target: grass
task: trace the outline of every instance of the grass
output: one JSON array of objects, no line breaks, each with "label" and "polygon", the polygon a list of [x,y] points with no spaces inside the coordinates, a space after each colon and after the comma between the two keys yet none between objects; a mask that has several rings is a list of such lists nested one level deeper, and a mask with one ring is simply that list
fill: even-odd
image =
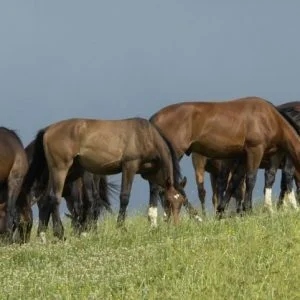
[{"label": "grass", "polygon": [[126,224],[127,232],[117,229],[115,218],[109,218],[99,224],[98,232],[81,238],[72,236],[69,225],[66,223],[67,241],[63,243],[55,241],[50,231],[47,245],[40,244],[33,231],[31,244],[21,246],[17,245],[0,247],[0,280],[1,284],[0,299],[300,299],[300,212],[277,212],[272,216],[257,212],[253,215],[242,218],[233,218],[219,221],[209,218],[200,225],[184,217],[179,227],[170,226],[160,221],[159,228],[151,231],[144,216],[129,217]]}]

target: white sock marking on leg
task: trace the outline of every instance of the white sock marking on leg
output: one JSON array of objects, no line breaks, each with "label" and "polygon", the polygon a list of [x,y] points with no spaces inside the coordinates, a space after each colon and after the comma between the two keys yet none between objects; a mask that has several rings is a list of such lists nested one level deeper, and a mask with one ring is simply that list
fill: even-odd
[{"label": "white sock marking on leg", "polygon": [[290,191],[292,192],[287,193],[287,197],[289,202],[293,209],[294,208],[296,210],[298,210],[298,207],[297,202],[295,196],[294,190]]},{"label": "white sock marking on leg", "polygon": [[195,217],[194,217],[196,221],[201,222],[203,221],[201,217],[199,215],[195,215]]},{"label": "white sock marking on leg", "polygon": [[149,207],[148,212],[148,216],[150,220],[150,223],[151,227],[157,227],[157,215],[158,215],[157,211],[157,207]]},{"label": "white sock marking on leg", "polygon": [[265,202],[264,204],[265,208],[266,208],[271,211],[272,211],[272,189],[270,188],[266,188],[265,191]]},{"label": "white sock marking on leg", "polygon": [[40,232],[40,238],[42,243],[45,244],[46,244],[47,240],[46,242],[46,236],[45,232]]}]

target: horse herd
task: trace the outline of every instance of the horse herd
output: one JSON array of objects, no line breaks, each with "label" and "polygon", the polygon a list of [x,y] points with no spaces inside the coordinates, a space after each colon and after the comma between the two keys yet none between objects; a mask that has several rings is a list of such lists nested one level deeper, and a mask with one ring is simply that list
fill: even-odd
[{"label": "horse herd", "polygon": [[64,230],[59,211],[59,206],[62,196],[66,199],[73,228],[80,233],[95,226],[101,210],[105,208],[110,211],[109,193],[116,188],[107,181],[106,175],[122,173],[120,196],[120,206],[117,221],[118,226],[123,226],[134,176],[138,173],[149,182],[150,193],[148,215],[151,225],[157,226],[157,206],[159,197],[168,219],[172,216],[176,225],[179,221],[179,214],[183,204],[192,218],[201,219],[197,212],[189,202],[184,191],[185,179],[181,177],[179,162],[184,154],[192,156],[203,214],[205,210],[204,171],[210,172],[213,191],[213,203],[217,217],[221,219],[232,195],[237,199],[237,213],[247,212],[252,210],[252,194],[259,168],[265,169],[265,207],[272,211],[271,189],[274,182],[277,169],[282,168],[281,194],[278,204],[282,204],[285,196],[297,210],[297,204],[293,189],[293,179],[300,188],[300,102],[287,103],[276,107],[266,100],[256,97],[249,97],[229,101],[217,102],[183,102],[164,107],[149,119],[136,118],[116,120],[69,119],[52,124],[38,132],[35,139],[25,148],[15,132],[4,127],[0,127],[0,232],[10,241],[14,241],[14,233],[18,233],[20,242],[29,242],[32,225],[32,204],[37,203],[39,211],[38,235],[45,241],[45,233],[51,215],[54,235],[64,240]]}]

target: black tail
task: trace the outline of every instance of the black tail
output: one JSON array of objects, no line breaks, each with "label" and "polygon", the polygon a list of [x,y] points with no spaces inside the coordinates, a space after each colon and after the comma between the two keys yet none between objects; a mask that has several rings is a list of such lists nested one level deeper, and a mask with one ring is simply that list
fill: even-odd
[{"label": "black tail", "polygon": [[38,132],[34,141],[34,148],[32,160],[29,166],[28,172],[27,173],[24,179],[23,186],[23,191],[27,194],[30,190],[37,179],[41,178],[43,171],[47,168],[48,168],[44,150],[43,143],[43,138],[46,131],[46,129],[43,129]]},{"label": "black tail", "polygon": [[151,123],[152,125],[158,132],[165,142],[170,152],[173,166],[173,175],[174,187],[179,190],[182,190],[180,186],[180,181],[181,183],[182,177],[180,167],[179,160],[177,156],[173,146],[171,142],[167,139],[161,131],[155,124]]},{"label": "black tail", "polygon": [[278,111],[289,123],[296,131],[299,136],[300,134],[300,111],[294,107],[292,106],[288,107],[284,106],[278,106],[280,107],[276,107],[276,108]]},{"label": "black tail", "polygon": [[119,193],[120,189],[120,188],[118,185],[107,181],[107,177],[105,176],[100,176],[99,184],[98,189],[99,187],[100,205],[101,207],[105,207],[108,212],[112,213],[110,197],[117,193]]}]

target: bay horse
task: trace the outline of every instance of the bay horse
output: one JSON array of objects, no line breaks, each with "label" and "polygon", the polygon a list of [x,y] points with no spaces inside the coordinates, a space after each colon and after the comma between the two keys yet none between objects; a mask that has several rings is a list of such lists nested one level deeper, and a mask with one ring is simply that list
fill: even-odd
[{"label": "bay horse", "polygon": [[[71,219],[72,229],[80,235],[83,231],[90,229],[90,224],[95,230],[97,221],[101,211],[105,207],[111,214],[112,212],[109,196],[118,189],[115,185],[108,182],[105,176],[93,174],[85,170],[75,161],[69,171],[65,182],[62,194],[66,202],[70,214],[65,215]],[[53,204],[49,198],[45,194],[47,190],[49,175],[48,167],[46,165],[40,176],[33,185],[30,192],[31,205],[37,204],[39,211],[39,217],[38,236],[41,236],[43,242],[46,243],[46,236],[39,234],[47,229]],[[35,145],[35,141],[32,141],[25,149],[30,165],[33,159]]]},{"label": "bay horse", "polygon": [[40,176],[46,164],[48,165],[50,179],[47,192],[55,206],[52,217],[56,236],[62,239],[64,235],[63,225],[59,217],[59,205],[67,174],[75,159],[84,169],[97,174],[108,175],[122,173],[122,178],[120,198],[120,207],[117,222],[119,226],[124,224],[127,206],[134,177],[137,173],[149,181],[165,188],[165,197],[168,204],[168,218],[172,212],[175,224],[179,223],[179,212],[184,199],[178,190],[179,188],[180,170],[177,158],[171,145],[158,129],[147,120],[140,118],[136,118],[120,120],[105,120],[77,119],[64,120],[53,124],[38,132],[35,141],[35,147],[33,159],[24,182],[28,193],[36,178]]},{"label": "bay horse", "polygon": [[23,181],[28,169],[28,163],[23,144],[21,140],[16,133],[16,132],[5,127],[0,127],[0,195],[1,193],[0,202],[0,232],[6,235],[11,243],[13,239],[13,234],[16,229],[19,229],[20,237],[22,242],[27,242],[30,237],[30,233],[32,225],[32,212],[31,207],[26,198],[21,197],[21,189]]},{"label": "bay horse", "polygon": [[[189,155],[193,152],[212,158],[225,159],[241,158],[245,161],[246,171],[246,195],[243,204],[243,211],[248,211],[252,209],[252,193],[255,183],[258,169],[263,156],[269,157],[276,152],[285,152],[289,154],[297,170],[300,170],[300,139],[293,127],[282,116],[272,104],[262,98],[256,97],[247,97],[235,100],[220,102],[186,102],[170,105],[161,109],[150,118],[150,122],[160,129],[173,146],[179,160],[184,154]],[[217,213],[222,217],[226,204],[222,194],[218,194],[218,202]],[[150,208],[154,197],[150,198]]]},{"label": "bay horse", "polygon": [[[291,158],[287,153],[281,152],[275,154],[268,159],[263,159],[259,168],[265,169],[265,185],[264,189],[265,199],[265,207],[272,212],[272,202],[271,198],[272,194],[272,187],[275,181],[276,172],[280,168],[282,169],[281,190],[278,202],[278,207],[285,203],[284,199],[288,201],[294,209],[298,209],[297,201],[293,189],[293,180],[295,180],[297,188],[297,194],[299,191],[300,180],[299,171],[295,167]],[[299,137],[300,133],[300,102],[289,102],[276,107],[283,117],[287,120],[297,133]],[[228,202],[229,195],[244,177],[245,171],[244,172],[245,166],[241,161],[240,164],[239,169],[231,185],[231,188],[227,191],[225,196]],[[299,195],[296,196],[299,200]]]}]

